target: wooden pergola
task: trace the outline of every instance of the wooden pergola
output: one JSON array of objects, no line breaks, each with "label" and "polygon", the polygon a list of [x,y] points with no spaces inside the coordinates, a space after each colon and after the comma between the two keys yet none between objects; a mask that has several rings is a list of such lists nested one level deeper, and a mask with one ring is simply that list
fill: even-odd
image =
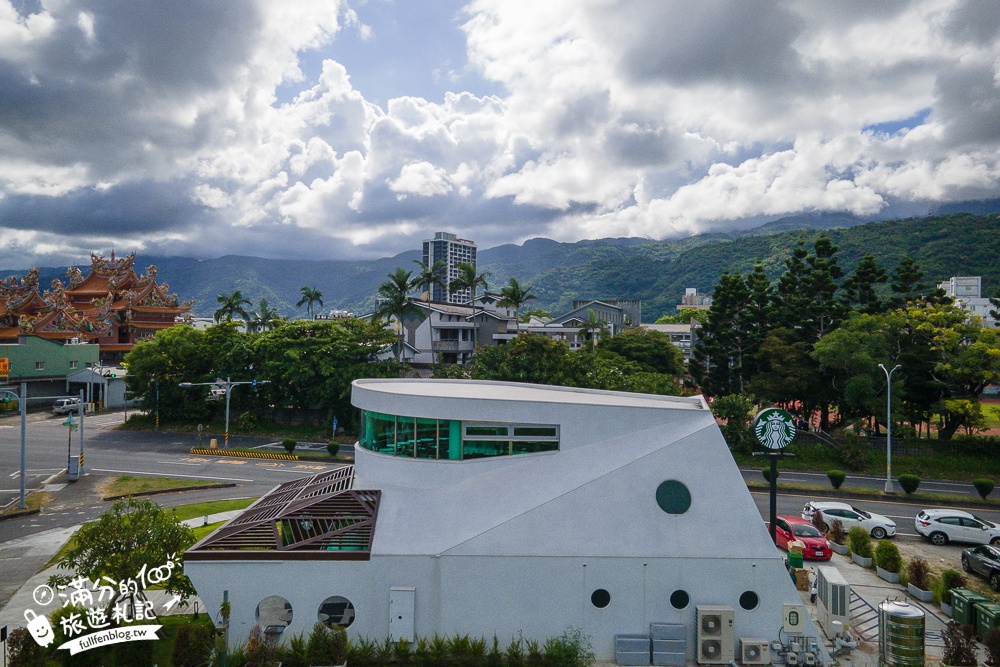
[{"label": "wooden pergola", "polygon": [[352,465],[333,470],[279,485],[222,527],[196,544],[184,554],[187,560],[369,560],[381,493],[377,490],[353,490],[354,472]]}]

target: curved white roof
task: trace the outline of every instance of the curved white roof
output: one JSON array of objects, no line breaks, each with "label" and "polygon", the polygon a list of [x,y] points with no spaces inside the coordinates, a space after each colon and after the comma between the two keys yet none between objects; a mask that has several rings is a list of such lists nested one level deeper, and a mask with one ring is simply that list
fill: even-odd
[{"label": "curved white roof", "polygon": [[537,403],[551,403],[574,404],[584,406],[601,406],[688,409],[698,410],[708,408],[701,397],[680,397],[598,390],[522,383],[467,380],[429,379],[361,379],[353,381],[355,388],[364,390],[413,398],[418,397],[427,398],[518,401]]}]

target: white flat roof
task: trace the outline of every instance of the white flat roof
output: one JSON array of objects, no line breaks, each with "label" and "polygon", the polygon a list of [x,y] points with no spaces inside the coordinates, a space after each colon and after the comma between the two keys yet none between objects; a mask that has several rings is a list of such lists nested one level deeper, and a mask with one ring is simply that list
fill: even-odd
[{"label": "white flat roof", "polygon": [[372,391],[414,397],[517,401],[540,403],[555,403],[585,405],[701,410],[704,406],[701,397],[685,397],[667,396],[520,383],[467,380],[435,379],[363,379],[355,380],[354,384],[361,388]]}]

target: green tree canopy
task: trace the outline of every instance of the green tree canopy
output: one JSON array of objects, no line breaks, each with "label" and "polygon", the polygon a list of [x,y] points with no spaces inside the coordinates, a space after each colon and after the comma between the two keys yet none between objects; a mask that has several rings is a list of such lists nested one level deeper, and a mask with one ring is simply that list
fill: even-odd
[{"label": "green tree canopy", "polygon": [[309,318],[313,319],[314,305],[318,303],[320,307],[324,306],[322,301],[323,293],[314,287],[302,286],[300,290],[302,297],[297,303],[297,308],[306,305]]},{"label": "green tree canopy", "polygon": [[419,260],[413,260],[419,266],[419,274],[412,282],[412,286],[421,288],[426,295],[425,301],[429,301],[433,285],[437,285],[443,289],[445,286],[445,276],[447,269],[447,265],[444,260],[438,259],[430,266]]},{"label": "green tree canopy", "polygon": [[[99,582],[106,576],[116,582],[135,580],[141,589],[140,572],[165,565],[172,557],[179,562],[185,550],[197,541],[192,530],[179,522],[177,517],[152,500],[129,497],[118,501],[94,522],[84,524],[75,535],[70,548],[59,562],[60,567],[70,569],[93,582]],[[169,593],[181,595],[185,599],[195,592],[190,581],[177,567],[162,585]],[[52,580],[61,583],[69,581],[71,577],[62,576]]]},{"label": "green tree canopy", "polygon": [[702,323],[706,322],[708,315],[708,311],[703,309],[685,308],[674,314],[666,314],[662,316],[655,321],[656,324],[688,324],[692,319]]},{"label": "green tree canopy", "polygon": [[676,376],[684,373],[684,359],[681,350],[671,342],[670,336],[663,332],[639,328],[627,329],[616,335],[601,341],[600,354],[610,353],[617,354],[629,361],[637,363],[643,370]]},{"label": "green tree canopy", "polygon": [[303,409],[320,407],[329,417],[337,416],[346,423],[355,412],[350,403],[351,382],[356,379],[370,377],[398,377],[402,367],[394,361],[379,361],[375,358],[391,346],[394,336],[377,321],[371,323],[356,319],[334,320],[291,321],[279,328],[261,333],[253,342],[255,376],[271,380],[265,391],[274,403]]},{"label": "green tree canopy", "polygon": [[241,290],[236,290],[229,294],[221,294],[217,296],[217,301],[221,307],[215,311],[214,318],[216,322],[229,321],[233,320],[237,315],[244,319],[249,319],[249,314],[245,307],[252,305],[250,300],[243,296]]},{"label": "green tree canopy", "polygon": [[504,308],[513,308],[515,311],[515,317],[519,319],[519,311],[526,303],[537,298],[536,294],[531,294],[532,286],[526,287],[520,284],[516,278],[511,277],[507,286],[503,287],[500,292],[500,298],[497,305]]},{"label": "green tree canopy", "polygon": [[418,284],[411,279],[412,272],[399,267],[394,273],[386,275],[388,279],[379,286],[378,291],[380,302],[374,313],[376,317],[385,319],[394,318],[397,335],[396,350],[396,361],[401,361],[403,352],[405,327],[404,320],[409,316],[419,316],[423,312],[409,300],[409,294]]}]

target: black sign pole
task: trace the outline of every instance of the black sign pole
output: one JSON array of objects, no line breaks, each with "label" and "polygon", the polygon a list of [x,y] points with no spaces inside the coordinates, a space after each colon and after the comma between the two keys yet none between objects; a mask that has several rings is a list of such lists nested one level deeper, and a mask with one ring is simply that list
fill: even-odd
[{"label": "black sign pole", "polygon": [[770,520],[769,526],[772,543],[776,543],[776,507],[777,485],[777,461],[778,455],[775,451],[769,454],[770,464],[770,512],[769,516]]}]

